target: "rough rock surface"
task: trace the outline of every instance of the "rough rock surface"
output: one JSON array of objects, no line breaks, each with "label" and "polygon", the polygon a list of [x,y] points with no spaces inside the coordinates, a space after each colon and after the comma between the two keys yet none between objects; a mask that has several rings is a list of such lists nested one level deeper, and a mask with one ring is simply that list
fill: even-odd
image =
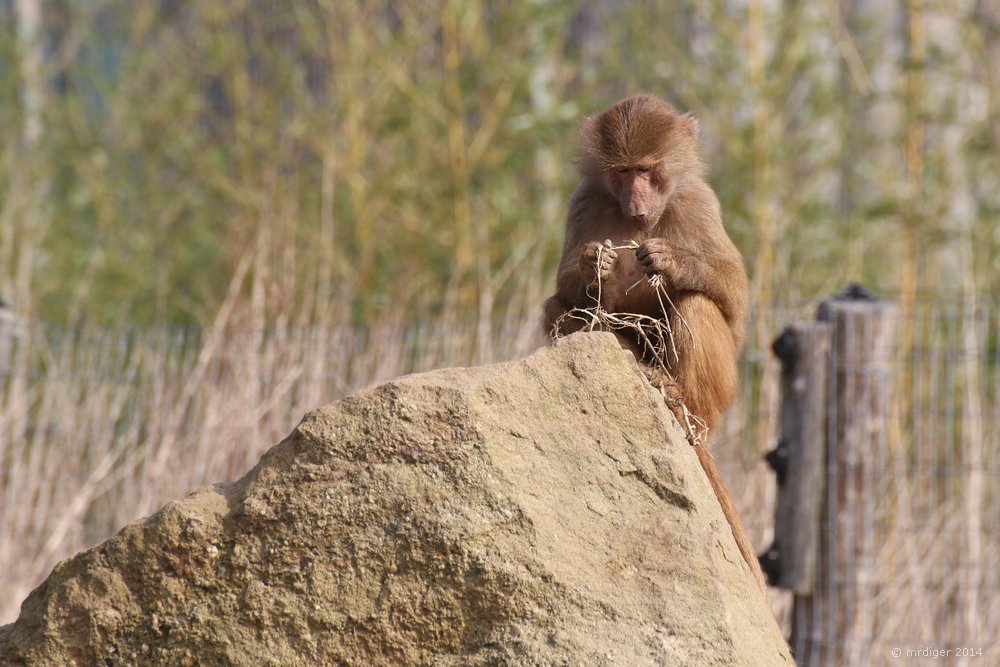
[{"label": "rough rock surface", "polygon": [[377,665],[779,665],[792,663],[784,641],[739,552],[694,453],[660,399],[609,334],[577,334],[518,362],[468,369],[451,369],[400,378],[311,413],[242,480],[201,490],[126,528],[105,543],[61,563],[25,602],[17,622],[0,629],[0,664],[285,665],[324,664]]}]

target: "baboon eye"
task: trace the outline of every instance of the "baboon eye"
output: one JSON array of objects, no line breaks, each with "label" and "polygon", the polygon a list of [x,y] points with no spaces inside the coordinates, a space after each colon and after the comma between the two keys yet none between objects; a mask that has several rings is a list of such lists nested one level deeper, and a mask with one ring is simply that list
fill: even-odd
[{"label": "baboon eye", "polygon": [[646,166],[642,166],[637,168],[637,170],[641,173],[647,173],[652,170],[651,169],[650,167]]}]

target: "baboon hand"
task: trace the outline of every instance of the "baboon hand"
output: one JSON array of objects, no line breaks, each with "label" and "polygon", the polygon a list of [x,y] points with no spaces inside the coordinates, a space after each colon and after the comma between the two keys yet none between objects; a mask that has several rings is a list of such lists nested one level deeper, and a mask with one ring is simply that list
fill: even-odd
[{"label": "baboon hand", "polygon": [[651,238],[641,244],[636,251],[636,258],[643,266],[646,272],[650,276],[658,274],[668,278],[673,274],[674,260],[673,252],[667,241],[662,238]]},{"label": "baboon hand", "polygon": [[606,241],[605,243],[589,242],[582,250],[579,262],[579,266],[583,276],[589,280],[595,280],[599,277],[603,280],[609,276],[615,265],[617,258],[617,252],[610,248],[610,242]]}]

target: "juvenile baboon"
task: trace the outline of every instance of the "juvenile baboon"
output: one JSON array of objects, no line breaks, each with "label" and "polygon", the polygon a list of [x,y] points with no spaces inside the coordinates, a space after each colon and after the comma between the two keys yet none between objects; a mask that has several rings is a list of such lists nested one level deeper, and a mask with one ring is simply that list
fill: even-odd
[{"label": "juvenile baboon", "polygon": [[[703,179],[704,167],[698,151],[698,123],[692,115],[682,114],[666,102],[649,95],[635,95],[583,123],[580,182],[570,201],[562,259],[557,274],[556,293],[544,303],[544,324],[551,335],[564,335],[584,327],[584,320],[563,316],[569,311],[594,307],[599,290],[600,305],[609,313],[631,313],[664,320],[672,338],[670,354],[661,354],[658,363],[635,329],[615,329],[622,346],[633,353],[650,378],[662,386],[669,405],[676,409],[682,404],[712,430],[734,398],[738,387],[737,360],[744,340],[748,303],[748,281],[742,257],[723,227],[718,199]],[[759,582],[763,581],[757,561],[714,462],[704,445],[695,448],[730,524],[739,547]],[[645,277],[659,276],[666,302]],[[619,247],[635,241],[636,249]],[[657,372],[667,365],[667,377]]]}]

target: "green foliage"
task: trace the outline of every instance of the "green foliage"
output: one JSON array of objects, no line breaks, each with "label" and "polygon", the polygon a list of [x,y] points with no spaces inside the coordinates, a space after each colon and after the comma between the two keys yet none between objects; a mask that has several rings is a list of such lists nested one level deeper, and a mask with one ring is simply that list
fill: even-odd
[{"label": "green foliage", "polygon": [[[809,3],[606,3],[585,7],[570,2],[291,2],[135,3],[115,0],[105,3],[52,3],[43,30],[44,69],[34,74],[25,66],[38,43],[26,38],[11,7],[0,5],[0,217],[0,291],[43,320],[185,324],[210,322],[228,295],[257,309],[256,316],[327,316],[368,321],[389,317],[412,319],[438,310],[484,318],[519,307],[530,313],[545,295],[559,254],[563,208],[573,184],[576,122],[628,93],[654,91],[699,116],[710,175],[732,235],[747,257],[759,300],[806,301],[859,278],[885,293],[900,289],[901,267],[922,257],[919,289],[996,288],[997,240],[990,224],[1000,206],[1000,168],[992,140],[998,126],[997,36],[957,8],[939,19],[954,27],[954,37],[936,36],[922,58],[909,54],[907,27],[890,9],[841,9]],[[44,90],[39,138],[26,137],[25,93],[34,84]],[[962,277],[947,269],[954,253],[972,253]],[[919,161],[906,151],[911,136],[924,136]],[[243,261],[250,267],[236,286],[230,284]]]}]

